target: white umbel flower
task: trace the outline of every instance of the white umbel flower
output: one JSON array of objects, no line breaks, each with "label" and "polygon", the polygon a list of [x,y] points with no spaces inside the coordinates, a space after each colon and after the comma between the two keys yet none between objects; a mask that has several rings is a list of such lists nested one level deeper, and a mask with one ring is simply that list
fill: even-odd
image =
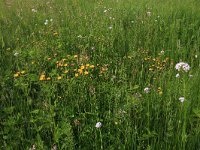
[{"label": "white umbel flower", "polygon": [[183,70],[183,71],[187,72],[191,69],[190,68],[189,64],[188,64],[184,62],[180,62],[176,64],[175,69],[179,71]]},{"label": "white umbel flower", "polygon": [[97,128],[101,128],[102,127],[102,123],[101,122],[97,122],[95,126]]}]

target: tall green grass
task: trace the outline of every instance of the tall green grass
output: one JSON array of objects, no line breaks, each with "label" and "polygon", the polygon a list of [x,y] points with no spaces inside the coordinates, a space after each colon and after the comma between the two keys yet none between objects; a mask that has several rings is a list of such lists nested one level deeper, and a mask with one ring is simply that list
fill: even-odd
[{"label": "tall green grass", "polygon": [[[197,150],[200,146],[200,90],[199,86],[200,80],[199,76],[200,62],[200,20],[199,1],[195,0],[162,1],[148,0],[111,0],[107,1],[99,0],[51,0],[47,1],[31,0],[11,1],[9,6],[4,1],[0,2],[0,101],[0,141],[1,149],[48,149],[54,148],[63,149],[128,149],[149,150],[164,149]],[[175,68],[175,64],[181,61],[188,63],[191,67],[190,72],[179,72]],[[99,129],[95,127],[97,122],[103,123]],[[186,98],[183,103],[179,101],[180,96]],[[147,87],[151,90],[148,94],[143,90]],[[180,73],[180,77],[176,78],[176,73]]]}]

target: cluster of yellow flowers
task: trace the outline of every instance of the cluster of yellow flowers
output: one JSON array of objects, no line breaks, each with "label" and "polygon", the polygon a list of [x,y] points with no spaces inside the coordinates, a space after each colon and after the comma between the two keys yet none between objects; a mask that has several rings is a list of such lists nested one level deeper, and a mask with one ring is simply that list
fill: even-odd
[{"label": "cluster of yellow flowers", "polygon": [[14,75],[15,78],[19,77],[25,74],[26,73],[23,69],[23,71],[17,71]]},{"label": "cluster of yellow flowers", "polygon": [[162,88],[160,87],[158,87],[157,91],[159,95],[162,95],[163,93]]},{"label": "cluster of yellow flowers", "polygon": [[82,74],[87,75],[89,74],[89,69],[94,69],[95,66],[93,65],[87,64],[85,65],[81,65],[78,69],[74,69],[74,70],[76,73],[75,72],[75,77],[78,77],[80,75],[84,75]]},{"label": "cluster of yellow flowers", "polygon": [[147,57],[145,57],[144,60],[148,62],[149,65],[150,63],[149,70],[150,71],[154,71],[163,70],[164,69],[166,65],[169,60],[169,58],[167,57],[163,60],[159,57],[154,58],[149,56]]},{"label": "cluster of yellow flowers", "polygon": [[52,80],[51,79],[50,77],[46,77],[46,75],[45,74],[41,74],[39,78],[40,81],[48,80]]},{"label": "cluster of yellow flowers", "polygon": [[[53,79],[60,80],[66,78],[66,79],[70,79],[74,77],[85,76],[93,77],[96,75],[105,73],[108,69],[108,65],[101,65],[97,64],[97,65],[86,63],[84,64],[79,61],[79,56],[77,55],[66,55],[68,56],[59,60],[58,61],[57,54],[53,54],[55,55],[53,57],[49,57],[45,60],[48,62],[44,64],[48,64],[41,70],[45,70],[47,71],[42,71],[39,75],[38,79],[41,81],[48,81]],[[20,77],[20,76],[25,74],[25,71],[18,71],[14,74],[14,78]],[[38,68],[40,68],[41,67],[39,61],[38,64]],[[31,72],[30,70],[28,71],[27,69],[27,72]],[[36,63],[31,63],[32,65]],[[37,74],[36,70],[35,73]]]},{"label": "cluster of yellow flowers", "polygon": [[107,71],[108,69],[108,65],[102,65],[96,64],[96,65],[88,63],[84,63],[79,60],[81,60],[78,55],[67,55],[65,58],[59,59],[57,54],[54,54],[53,57],[49,57],[41,64],[46,64],[45,67],[46,68],[41,68],[40,62],[36,63],[31,63],[29,64],[34,65],[33,67],[29,67],[29,69],[25,71],[18,71],[15,73],[14,74],[14,78],[16,78],[20,77],[25,74],[28,74],[28,72],[32,72],[32,73],[37,75],[38,73],[36,68],[37,66],[38,70],[42,70],[39,74],[38,80],[41,81],[59,80],[64,79],[70,79],[75,77],[75,78],[83,76],[87,76],[91,78],[95,78],[96,75],[101,75]]},{"label": "cluster of yellow flowers", "polygon": [[[57,76],[57,80],[60,80],[63,79],[68,73],[69,77],[71,73],[72,78],[74,73],[74,77],[77,77],[81,75],[88,75],[90,71],[91,73],[95,67],[94,65],[86,64],[87,65],[82,65],[77,69],[75,69],[71,68],[73,70],[70,70],[70,68],[68,70],[66,69],[62,71],[62,75]],[[40,81],[49,80],[51,80],[51,78],[46,76],[44,73],[42,73],[39,78]],[[56,62],[58,68],[59,67],[63,66],[67,67],[69,65],[67,64],[61,64],[60,62]],[[70,64],[69,66],[71,66]],[[74,64],[73,66],[75,66]]]},{"label": "cluster of yellow flowers", "polygon": [[[161,71],[167,67],[171,65],[172,65],[173,65],[173,61],[168,58],[170,57],[166,57],[165,54],[164,50],[162,50],[159,54],[158,52],[158,56],[155,57],[151,56],[150,51],[146,50],[144,50],[142,51],[143,57],[143,59],[146,65],[147,63],[148,67],[148,70],[152,72],[157,72]],[[171,61],[171,64],[170,63]]]}]

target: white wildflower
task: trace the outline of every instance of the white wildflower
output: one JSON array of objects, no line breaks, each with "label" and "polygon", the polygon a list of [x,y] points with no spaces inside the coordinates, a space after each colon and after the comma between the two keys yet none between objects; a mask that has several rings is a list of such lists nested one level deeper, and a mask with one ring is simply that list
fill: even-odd
[{"label": "white wildflower", "polygon": [[32,12],[36,13],[38,11],[36,9],[32,9]]},{"label": "white wildflower", "polygon": [[104,10],[104,13],[108,12],[106,11],[108,10]]},{"label": "white wildflower", "polygon": [[164,54],[164,50],[160,50],[162,51],[159,53],[163,55]]},{"label": "white wildflower", "polygon": [[196,58],[199,56],[195,55],[195,59]]},{"label": "white wildflower", "polygon": [[48,20],[45,20],[45,23],[43,24],[48,25]]},{"label": "white wildflower", "polygon": [[28,149],[30,150],[36,150],[36,145],[34,143],[31,148]]},{"label": "white wildflower", "polygon": [[15,52],[14,55],[15,56],[17,57],[19,54],[18,52]]},{"label": "white wildflower", "polygon": [[53,19],[50,19],[50,22],[53,22]]},{"label": "white wildflower", "polygon": [[111,31],[112,27],[113,26],[111,26],[107,28],[109,28]]},{"label": "white wildflower", "polygon": [[189,64],[188,64],[184,62],[180,62],[176,64],[175,69],[179,71],[183,70],[183,71],[187,72],[191,69],[190,68]]},{"label": "white wildflower", "polygon": [[95,50],[95,47],[91,47],[91,50]]},{"label": "white wildflower", "polygon": [[176,78],[179,78],[180,76],[179,72],[177,75],[176,73]]},{"label": "white wildflower", "polygon": [[123,115],[127,113],[125,110],[120,109],[118,113],[121,115]]},{"label": "white wildflower", "polygon": [[149,10],[147,13],[147,16],[151,16],[151,12]]},{"label": "white wildflower", "polygon": [[183,103],[185,100],[185,98],[184,97],[180,97],[179,100],[179,101]]},{"label": "white wildflower", "polygon": [[101,122],[97,122],[95,126],[97,128],[101,128],[102,127],[102,123]]},{"label": "white wildflower", "polygon": [[144,90],[145,93],[149,93],[150,92],[150,88],[146,87]]}]

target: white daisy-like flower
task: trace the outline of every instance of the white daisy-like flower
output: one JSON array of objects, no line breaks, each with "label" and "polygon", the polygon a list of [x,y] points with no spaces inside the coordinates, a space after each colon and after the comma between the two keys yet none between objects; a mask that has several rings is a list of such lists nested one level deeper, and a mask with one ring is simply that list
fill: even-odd
[{"label": "white daisy-like flower", "polygon": [[144,92],[147,93],[151,92],[150,91],[150,88],[146,87],[145,89],[144,87]]},{"label": "white daisy-like flower", "polygon": [[97,128],[101,128],[102,127],[102,123],[101,122],[97,122],[95,126]]},{"label": "white daisy-like flower", "polygon": [[179,100],[179,101],[183,103],[185,100],[185,98],[184,97],[180,97]]},{"label": "white daisy-like flower", "polygon": [[188,64],[184,62],[180,62],[176,64],[175,69],[179,71],[183,70],[183,71],[187,72],[191,69],[190,68],[189,64]]}]

